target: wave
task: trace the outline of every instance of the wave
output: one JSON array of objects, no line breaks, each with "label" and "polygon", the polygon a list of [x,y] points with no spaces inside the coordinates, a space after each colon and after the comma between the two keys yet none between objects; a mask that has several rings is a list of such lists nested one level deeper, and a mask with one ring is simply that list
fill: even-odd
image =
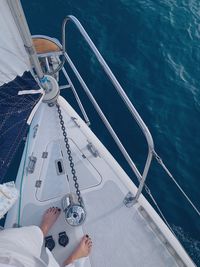
[{"label": "wave", "polygon": [[184,232],[183,228],[182,227],[173,225],[172,228],[172,229],[178,238],[186,249],[189,255],[190,255],[197,265],[198,266],[200,266],[200,240],[197,240],[191,237],[188,233]]}]

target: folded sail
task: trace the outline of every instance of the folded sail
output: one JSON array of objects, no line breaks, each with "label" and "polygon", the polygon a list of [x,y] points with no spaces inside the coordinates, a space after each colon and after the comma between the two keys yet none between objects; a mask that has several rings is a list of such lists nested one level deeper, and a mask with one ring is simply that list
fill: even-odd
[{"label": "folded sail", "polygon": [[12,15],[7,0],[1,0],[0,3],[0,86],[3,84],[13,80],[18,76],[22,76],[23,72],[30,70],[30,65],[29,58],[25,50],[23,42],[20,35],[14,19]]},{"label": "folded sail", "polygon": [[16,201],[18,197],[18,191],[15,187],[15,185],[13,181],[12,182],[8,182],[3,184],[0,184],[0,219],[3,218],[3,217],[7,212],[14,204]]},{"label": "folded sail", "polygon": [[0,149],[1,147],[0,156],[0,182],[2,181],[14,155],[21,142],[22,138],[26,135],[28,126],[27,126],[26,122],[32,109],[37,102],[40,95],[24,95],[18,96],[18,92],[22,90],[27,90],[38,89],[39,87],[31,73],[31,66],[30,61],[25,49],[24,44],[17,27],[15,23],[15,20],[9,7],[9,1],[5,0],[1,0],[0,3]]}]

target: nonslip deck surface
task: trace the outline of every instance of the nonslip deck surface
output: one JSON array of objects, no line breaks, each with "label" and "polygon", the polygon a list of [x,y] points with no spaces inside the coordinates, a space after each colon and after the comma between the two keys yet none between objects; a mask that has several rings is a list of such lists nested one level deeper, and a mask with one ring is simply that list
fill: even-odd
[{"label": "nonslip deck surface", "polygon": [[[106,267],[119,267],[124,266],[128,267],[137,266],[170,266],[168,267],[177,266],[176,262],[159,240],[135,207],[129,208],[125,207],[123,203],[123,195],[117,185],[113,181],[109,181],[101,188],[95,189],[84,196],[87,213],[87,218],[83,226],[77,227],[71,227],[65,221],[63,212],[49,234],[52,235],[56,242],[56,246],[53,253],[60,264],[72,251],[78,243],[82,235],[88,233],[91,237],[93,241],[93,249],[88,261],[82,262],[83,266]],[[39,225],[43,212],[50,206],[56,206],[61,207],[61,200],[41,207],[32,204],[28,205],[24,209],[22,219],[23,225],[27,225],[34,224]],[[70,241],[68,246],[64,248],[58,244],[58,234],[63,231],[66,231]]]}]

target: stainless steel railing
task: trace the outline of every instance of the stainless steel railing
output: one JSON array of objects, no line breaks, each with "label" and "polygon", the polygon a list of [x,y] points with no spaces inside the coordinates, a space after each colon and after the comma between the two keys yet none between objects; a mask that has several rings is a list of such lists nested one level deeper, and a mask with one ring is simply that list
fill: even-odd
[{"label": "stainless steel railing", "polygon": [[[135,174],[138,178],[140,182],[137,193],[135,197],[136,202],[142,191],[149,169],[152,160],[154,149],[154,144],[153,139],[150,132],[148,128],[135,108],[128,97],[120,84],[102,56],[85,30],[81,24],[76,17],[69,15],[64,20],[62,30],[62,36],[63,46],[62,48],[65,54],[66,59],[75,74],[85,91],[88,95],[92,101],[102,120],[111,134],[122,153]],[[124,102],[126,106],[137,123],[142,131],[146,139],[148,146],[148,153],[146,161],[144,168],[143,173],[141,174],[131,159],[124,147],[108,122],[102,111],[100,113],[99,107],[89,93],[89,90],[81,77],[72,61],[66,52],[65,41],[66,43],[66,25],[71,21],[75,25],[96,57],[98,61],[102,67],[120,96]]]},{"label": "stainless steel railing", "polygon": [[[152,137],[150,132],[148,128],[133,105],[120,84],[114,75],[102,56],[79,21],[73,16],[67,16],[63,22],[62,33],[62,38],[63,46],[55,39],[46,36],[40,35],[33,36],[36,38],[38,37],[47,39],[54,42],[62,49],[62,53],[59,52],[59,55],[63,55],[64,59],[60,64],[60,69],[63,73],[68,83],[65,87],[71,87],[85,120],[87,124],[89,124],[89,120],[87,115],[80,100],[73,84],[64,67],[64,63],[67,62],[71,68],[82,87],[105,125],[118,147],[129,165],[139,181],[139,185],[138,190],[135,196],[135,202],[139,198],[145,183],[146,178],[150,167],[153,155],[154,149],[154,145]],[[65,33],[66,29],[66,26],[69,21],[73,22],[95,55],[98,61],[107,75],[128,109],[132,116],[139,126],[143,133],[146,139],[148,146],[148,153],[142,175],[139,171],[118,137],[90,91],[73,62],[66,51],[65,43],[66,37]],[[47,54],[40,55],[40,57],[44,57],[46,58],[51,55],[49,53]],[[48,70],[48,64],[47,67]]]}]

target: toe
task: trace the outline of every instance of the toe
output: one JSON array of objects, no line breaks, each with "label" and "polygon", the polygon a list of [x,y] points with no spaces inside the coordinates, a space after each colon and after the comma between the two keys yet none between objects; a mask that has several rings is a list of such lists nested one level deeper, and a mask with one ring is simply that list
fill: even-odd
[{"label": "toe", "polygon": [[46,214],[47,213],[51,212],[52,208],[51,206],[48,210],[47,208]]},{"label": "toe", "polygon": [[59,214],[61,210],[57,207],[56,207],[54,212],[55,214]]},{"label": "toe", "polygon": [[86,244],[88,244],[92,242],[91,238],[87,238],[86,242],[85,240]]},{"label": "toe", "polygon": [[88,246],[88,255],[90,253],[92,249],[92,245]]},{"label": "toe", "polygon": [[86,246],[88,246],[88,249],[92,247],[92,243],[90,243]]},{"label": "toe", "polygon": [[84,237],[83,235],[82,241],[85,242],[89,239],[88,238],[86,234]]},{"label": "toe", "polygon": [[58,211],[57,208],[54,208],[53,212],[54,212],[55,215]]},{"label": "toe", "polygon": [[88,248],[91,248],[92,246],[92,242],[90,242],[87,244]]},{"label": "toe", "polygon": [[54,207],[51,207],[50,213],[53,213],[54,211]]}]

